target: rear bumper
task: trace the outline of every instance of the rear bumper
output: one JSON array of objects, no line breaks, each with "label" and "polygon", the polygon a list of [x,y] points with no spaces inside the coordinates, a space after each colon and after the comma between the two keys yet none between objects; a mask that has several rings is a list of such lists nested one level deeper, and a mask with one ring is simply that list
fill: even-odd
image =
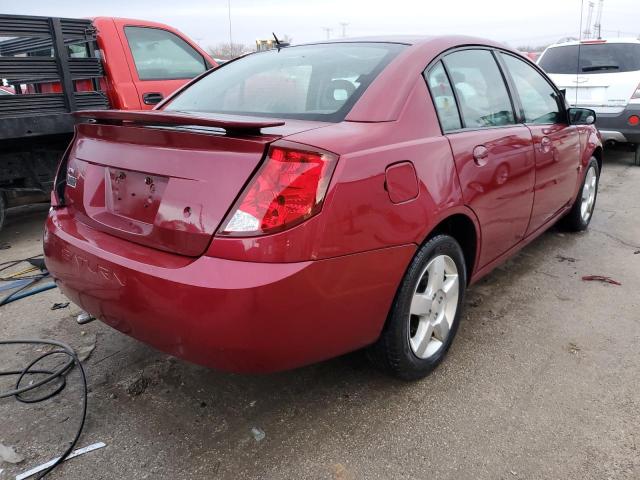
[{"label": "rear bumper", "polygon": [[619,142],[640,143],[640,126],[632,126],[628,124],[628,120],[629,116],[634,115],[640,116],[640,105],[628,105],[622,113],[616,114],[597,113],[596,125],[602,136],[603,142],[611,140]]},{"label": "rear bumper", "polygon": [[44,246],[47,267],[63,292],[74,302],[112,327],[168,353],[205,366],[236,372],[267,372],[288,369],[336,356],[373,343],[379,335],[402,275],[415,250],[414,244],[317,261],[281,264],[242,262],[209,257],[189,259],[133,244],[92,229],[76,221],[63,208],[51,211],[45,227]]}]

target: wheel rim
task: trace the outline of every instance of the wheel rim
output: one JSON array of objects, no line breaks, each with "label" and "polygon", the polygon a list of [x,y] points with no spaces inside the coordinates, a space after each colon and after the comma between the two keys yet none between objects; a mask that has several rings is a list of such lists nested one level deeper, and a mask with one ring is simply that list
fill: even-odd
[{"label": "wheel rim", "polygon": [[582,190],[581,207],[581,217],[584,222],[588,222],[593,212],[595,202],[597,187],[597,176],[595,167],[591,166],[588,170],[585,179],[584,185]]},{"label": "wheel rim", "polygon": [[453,259],[445,255],[440,255],[431,259],[420,275],[411,302],[409,318],[409,344],[414,354],[421,359],[427,359],[437,354],[443,347],[448,339],[458,306],[459,288],[459,279],[458,270]]}]

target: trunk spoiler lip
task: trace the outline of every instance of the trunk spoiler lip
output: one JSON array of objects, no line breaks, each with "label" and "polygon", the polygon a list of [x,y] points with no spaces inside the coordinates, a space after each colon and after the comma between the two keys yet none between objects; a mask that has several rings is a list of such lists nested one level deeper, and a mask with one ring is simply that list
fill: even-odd
[{"label": "trunk spoiler lip", "polygon": [[121,124],[128,123],[139,125],[178,126],[194,126],[220,128],[228,133],[259,134],[262,128],[275,127],[285,125],[284,120],[264,119],[252,117],[241,117],[216,113],[215,117],[190,115],[185,113],[160,111],[136,110],[113,110],[89,110],[77,111],[72,114],[77,120],[84,119],[93,120],[98,123],[114,123]]}]

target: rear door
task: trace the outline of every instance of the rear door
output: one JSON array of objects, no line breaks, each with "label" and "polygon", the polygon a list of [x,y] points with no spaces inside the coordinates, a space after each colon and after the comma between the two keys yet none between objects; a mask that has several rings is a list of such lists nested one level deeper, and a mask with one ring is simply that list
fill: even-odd
[{"label": "rear door", "polygon": [[176,33],[162,28],[133,24],[129,21],[115,21],[131,72],[132,78],[143,109],[150,109],[194,77],[208,70],[211,66],[207,59],[192,45]]},{"label": "rear door", "polygon": [[482,243],[479,261],[480,267],[486,265],[520,241],[524,236],[529,222],[533,199],[534,171],[534,157],[531,132],[527,127],[515,123],[514,109],[503,77],[492,51],[488,49],[462,49],[447,55],[426,73],[427,80],[443,131],[451,144],[465,202],[477,215],[481,227]]},{"label": "rear door", "polygon": [[563,99],[557,90],[532,66],[521,59],[507,53],[499,53],[519,101],[520,113],[526,125],[532,133],[535,155],[536,168],[534,202],[531,218],[527,233],[534,232],[552,218],[556,213],[573,199],[577,183],[580,163],[580,142],[577,127],[569,124]]}]

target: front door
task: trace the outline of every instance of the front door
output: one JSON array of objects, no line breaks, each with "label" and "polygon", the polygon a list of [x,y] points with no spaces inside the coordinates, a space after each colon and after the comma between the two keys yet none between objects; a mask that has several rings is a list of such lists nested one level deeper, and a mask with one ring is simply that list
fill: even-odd
[{"label": "front door", "polygon": [[150,109],[191,79],[207,70],[209,66],[204,57],[185,40],[174,33],[163,29],[125,24],[120,26],[123,39],[123,46],[129,63],[132,67],[132,77],[143,109]]},{"label": "front door", "polygon": [[530,222],[527,233],[532,233],[546,223],[561,209],[573,200],[578,179],[580,163],[580,148],[579,135],[576,127],[569,124],[561,97],[553,86],[532,66],[510,54],[500,53],[501,57],[511,78],[519,99],[525,123],[532,133],[535,152],[536,173],[534,203]]}]

